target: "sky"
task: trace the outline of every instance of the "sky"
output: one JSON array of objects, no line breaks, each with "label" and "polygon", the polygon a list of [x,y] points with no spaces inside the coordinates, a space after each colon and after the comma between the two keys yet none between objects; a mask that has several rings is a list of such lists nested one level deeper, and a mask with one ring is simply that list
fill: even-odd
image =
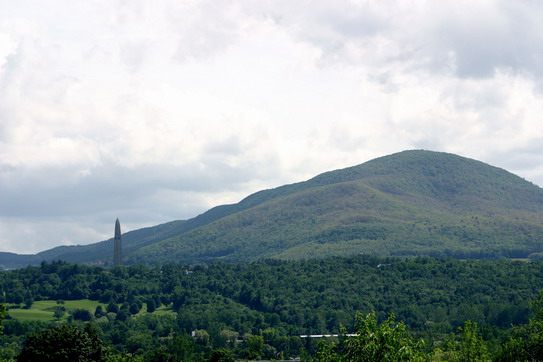
[{"label": "sky", "polygon": [[409,149],[423,149],[455,153],[501,167],[543,187],[543,2],[536,0],[345,1],[297,0],[3,0],[0,4],[0,252],[35,253],[60,245],[89,244],[113,237],[115,218],[119,218],[124,232],[175,220],[191,218],[217,205],[237,202],[254,192],[308,179],[322,172],[356,165],[377,157]]}]

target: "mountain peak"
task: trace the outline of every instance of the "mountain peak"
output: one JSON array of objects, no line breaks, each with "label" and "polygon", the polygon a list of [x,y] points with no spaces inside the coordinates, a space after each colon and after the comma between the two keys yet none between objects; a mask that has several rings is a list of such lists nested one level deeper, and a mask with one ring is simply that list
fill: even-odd
[{"label": "mountain peak", "polygon": [[[218,206],[190,220],[172,222],[154,227],[129,232],[123,235],[127,263],[205,263],[217,260],[230,261],[250,261],[262,258],[295,259],[357,254],[402,255],[425,255],[481,258],[522,257],[543,251],[543,190],[515,175],[502,169],[471,159],[448,153],[419,150],[409,150],[374,159],[359,165],[324,173],[306,181],[254,193],[236,204]],[[25,256],[25,260],[64,260],[74,262],[111,262],[113,239],[96,244],[71,247],[58,247],[33,256]],[[8,265],[0,254],[0,265]]]}]

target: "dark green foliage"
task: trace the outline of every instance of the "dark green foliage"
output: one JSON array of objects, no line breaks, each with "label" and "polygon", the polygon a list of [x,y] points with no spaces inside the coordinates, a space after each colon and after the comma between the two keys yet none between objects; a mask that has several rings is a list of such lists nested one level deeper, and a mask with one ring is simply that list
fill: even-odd
[{"label": "dark green foliage", "polygon": [[65,307],[61,306],[56,306],[54,309],[54,318],[59,319],[64,315],[66,311]]},{"label": "dark green foliage", "polygon": [[213,351],[211,356],[208,360],[208,362],[233,362],[236,360],[235,359],[233,351],[225,348],[221,348]]},{"label": "dark green foliage", "polygon": [[531,319],[528,324],[514,328],[513,335],[502,347],[497,359],[499,361],[538,361],[543,360],[543,292],[540,292],[537,299],[533,303],[533,307],[535,311],[534,318]]},{"label": "dark green foliage", "polygon": [[97,306],[94,313],[94,317],[99,318],[106,314],[105,313],[102,306],[100,305],[98,306]]},{"label": "dark green foliage", "polygon": [[130,306],[129,310],[132,315],[138,314],[141,308],[138,303],[132,303]]},{"label": "dark green foliage", "polygon": [[147,312],[151,313],[155,311],[156,309],[156,304],[154,300],[155,299],[149,298],[147,301],[146,306],[147,304]]},{"label": "dark green foliage", "polygon": [[109,303],[106,309],[108,313],[118,313],[119,311],[119,306],[115,303]]},{"label": "dark green foliage", "polygon": [[116,319],[120,321],[125,321],[132,316],[129,310],[127,309],[121,309],[117,314]]},{"label": "dark green foliage", "polygon": [[85,309],[77,309],[72,312],[73,317],[75,320],[86,321],[90,321],[94,318],[93,317],[92,313]]},{"label": "dark green foliage", "polygon": [[2,320],[5,318],[6,314],[6,309],[5,305],[0,303],[0,334],[2,334],[4,327],[2,324]]},{"label": "dark green foliage", "polygon": [[457,335],[453,334],[447,338],[445,342],[442,345],[443,350],[438,349],[433,353],[439,360],[456,361],[467,361],[482,362],[491,360],[488,352],[487,345],[483,339],[477,324],[470,321],[466,321],[463,327],[459,327],[460,334]]},{"label": "dark green foliage", "polygon": [[250,336],[246,339],[247,347],[247,351],[246,358],[251,359],[249,360],[261,359],[264,351],[264,340],[262,336]]},{"label": "dark green foliage", "polygon": [[[439,347],[440,351],[434,358],[456,358],[482,340],[479,350],[494,356],[503,355],[505,360],[513,356],[538,356],[541,343],[543,313],[530,311],[530,302],[537,298],[537,289],[543,279],[543,263],[510,261],[490,261],[443,259],[424,257],[406,258],[362,256],[289,262],[272,259],[246,264],[219,263],[197,266],[167,265],[157,268],[138,265],[108,269],[57,263],[0,273],[0,294],[8,296],[15,290],[23,289],[35,300],[58,300],[59,295],[74,295],[73,288],[98,300],[111,297],[123,306],[110,302],[107,317],[97,313],[94,323],[113,350],[151,360],[205,360],[211,358],[213,351],[224,348],[234,351],[236,358],[289,358],[303,355],[308,358],[317,351],[317,341],[300,339],[301,334],[340,333],[340,325],[345,326],[345,332],[384,327],[401,333],[405,325],[412,332],[401,338],[424,338],[428,343],[425,348]],[[4,335],[0,336],[0,345],[16,345],[22,336],[34,333],[63,321],[42,324],[6,319]],[[131,317],[130,309],[146,301],[148,307],[157,301],[166,304],[159,314],[143,308],[136,317]],[[329,351],[341,353],[348,344],[345,339]],[[375,323],[365,315],[375,310]],[[358,312],[364,313],[354,323],[352,318]],[[395,321],[386,320],[392,312],[396,317]],[[447,337],[451,332],[458,332],[457,336]],[[189,336],[194,330],[196,339]]]},{"label": "dark green foliage", "polygon": [[28,336],[21,353],[16,360],[21,361],[105,361],[106,353],[102,342],[98,337],[95,330],[89,325],[82,329],[69,325],[65,325],[46,330]]}]

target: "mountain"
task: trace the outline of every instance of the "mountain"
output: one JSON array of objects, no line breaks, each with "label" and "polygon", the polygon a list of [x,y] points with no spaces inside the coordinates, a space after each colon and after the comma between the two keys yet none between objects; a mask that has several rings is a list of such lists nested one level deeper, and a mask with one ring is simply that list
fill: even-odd
[{"label": "mountain", "polygon": [[234,261],[248,261],[263,258],[298,259],[364,253],[384,255],[427,255],[479,258],[524,257],[543,250],[543,190],[527,181],[504,170],[473,160],[451,154],[417,150],[403,152],[379,158],[357,166],[325,173],[307,181],[253,194],[236,205],[226,206],[222,217],[169,239],[139,249],[128,257],[131,262],[159,263],[170,262],[201,263],[215,260]]},{"label": "mountain", "polygon": [[[123,235],[123,245],[127,263],[205,263],[217,260],[246,262],[262,258],[297,259],[356,254],[450,256],[464,258],[526,257],[543,251],[543,189],[509,172],[478,161],[451,154],[418,150],[411,150],[375,159],[360,165],[321,174],[307,181],[258,192],[235,204],[218,206],[190,220],[178,221],[130,232]],[[114,243],[110,240],[84,246],[59,247],[31,256],[24,256],[26,262],[34,257],[38,260],[64,260],[74,262],[110,262]],[[7,265],[6,258],[0,252],[0,265]]]}]

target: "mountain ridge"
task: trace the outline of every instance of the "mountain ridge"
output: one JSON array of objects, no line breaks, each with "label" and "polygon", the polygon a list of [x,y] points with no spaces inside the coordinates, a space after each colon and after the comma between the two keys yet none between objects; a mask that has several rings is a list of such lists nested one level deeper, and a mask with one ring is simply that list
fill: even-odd
[{"label": "mountain ridge", "polygon": [[[543,189],[507,171],[479,161],[448,153],[419,150],[409,150],[377,158],[362,164],[320,174],[308,180],[254,193],[235,204],[217,206],[189,220],[175,221],[123,234],[123,241],[128,263],[205,263],[217,260],[246,262],[261,258],[294,259],[363,253],[387,255],[417,255],[422,254],[461,257],[524,257],[543,250]],[[44,260],[62,259],[73,262],[108,262],[112,253],[112,239],[98,243],[82,246],[54,248],[35,255]],[[0,254],[0,265],[6,265],[5,257]]]},{"label": "mountain ridge", "polygon": [[[493,257],[526,256],[541,249],[541,216],[543,212],[543,190],[517,176],[502,169],[453,154],[417,150],[402,152],[372,160],[360,165],[325,173],[304,182],[264,191],[258,196],[265,201],[251,207],[208,224],[204,230],[195,230],[137,251],[133,256],[133,262],[166,260],[172,262],[177,259],[193,262],[217,260],[236,261],[249,261],[259,257],[301,258],[299,255],[317,257],[358,253],[372,253],[390,255],[432,254],[465,257]],[[311,204],[317,208],[314,221],[304,213],[304,207]],[[327,198],[341,204],[335,209],[329,204],[319,202]],[[254,215],[263,215],[262,208],[266,208],[267,215],[257,220]],[[324,250],[323,245],[329,248],[334,243],[336,250]],[[368,204],[372,211],[360,212]],[[282,204],[274,210],[274,205],[279,199]],[[336,219],[325,218],[327,212]]]}]

